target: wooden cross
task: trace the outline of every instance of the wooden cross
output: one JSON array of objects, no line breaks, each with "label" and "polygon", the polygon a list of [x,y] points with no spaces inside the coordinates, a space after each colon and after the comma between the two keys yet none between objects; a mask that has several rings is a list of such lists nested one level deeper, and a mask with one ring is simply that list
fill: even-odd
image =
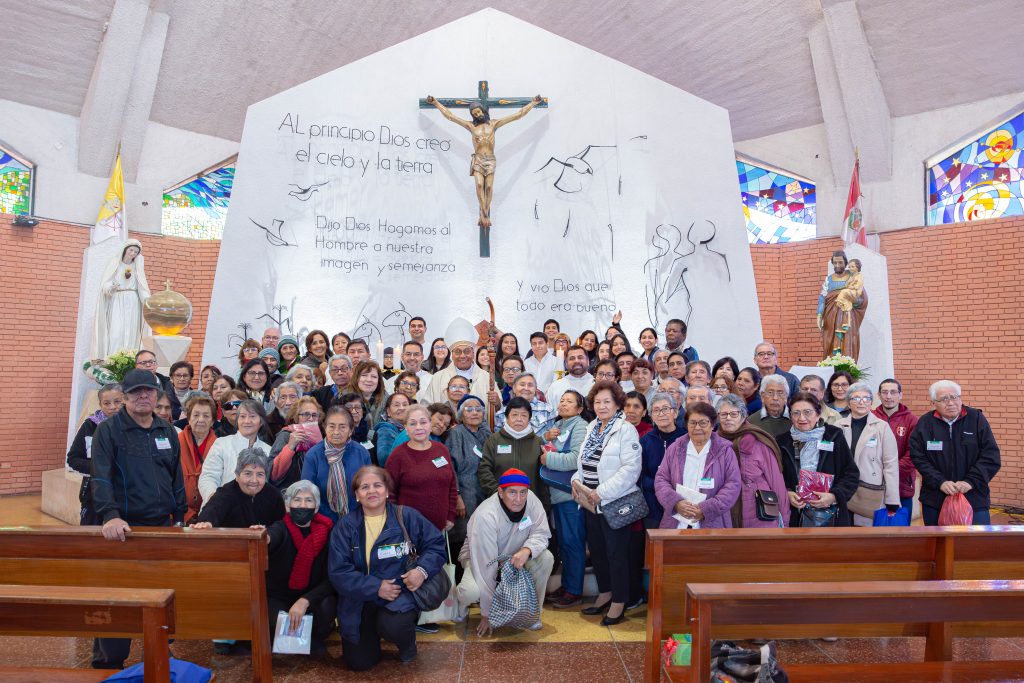
[{"label": "wooden cross", "polygon": [[[469,109],[471,105],[480,105],[488,115],[490,108],[520,108],[530,103],[534,99],[530,97],[513,97],[491,98],[489,94],[489,85],[487,80],[478,81],[478,94],[476,98],[436,98],[441,104],[450,109],[460,108]],[[480,257],[490,257],[489,234],[489,227],[480,227]],[[434,105],[429,102],[424,98],[419,98],[419,109],[433,109]],[[545,97],[542,102],[536,105],[537,108],[547,108],[549,102]]]}]

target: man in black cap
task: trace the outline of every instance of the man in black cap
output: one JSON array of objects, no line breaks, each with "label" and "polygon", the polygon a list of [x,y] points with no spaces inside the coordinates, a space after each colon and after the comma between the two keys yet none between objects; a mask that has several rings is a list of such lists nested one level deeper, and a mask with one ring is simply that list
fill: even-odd
[{"label": "man in black cap", "polygon": [[[94,435],[91,456],[91,489],[97,518],[102,522],[103,537],[109,540],[124,541],[132,526],[169,526],[173,523],[180,524],[187,509],[177,433],[171,425],[154,414],[160,383],[152,371],[136,369],[127,373],[123,382],[125,404],[117,413],[99,425]],[[131,639],[99,638],[94,641],[92,667],[102,669],[120,669],[129,654]]]}]

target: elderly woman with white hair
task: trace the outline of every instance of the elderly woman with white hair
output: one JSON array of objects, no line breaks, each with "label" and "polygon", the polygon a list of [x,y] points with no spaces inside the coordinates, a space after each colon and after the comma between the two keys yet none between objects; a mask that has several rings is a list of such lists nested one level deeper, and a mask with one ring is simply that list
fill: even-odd
[{"label": "elderly woman with white hair", "polygon": [[835,425],[842,429],[860,473],[858,489],[846,504],[852,515],[853,526],[872,526],[875,512],[884,506],[891,515],[900,509],[899,485],[898,450],[895,436],[887,423],[870,412],[875,393],[866,382],[854,382],[847,392],[850,414],[840,419]]},{"label": "elderly woman with white hair", "polygon": [[270,473],[270,459],[263,448],[251,447],[239,451],[234,469],[235,478],[222,486],[207,500],[192,526],[196,529],[207,529],[215,527],[234,528],[263,528],[281,519],[285,512],[279,490],[268,484]]},{"label": "elderly woman with white hair", "polygon": [[790,513],[786,486],[782,470],[782,452],[773,436],[747,419],[746,400],[735,394],[727,394],[721,398],[718,405],[719,435],[732,442],[732,449],[738,460],[742,483],[740,495],[731,512],[734,528],[768,528],[789,525]]},{"label": "elderly woman with white hair", "polygon": [[304,364],[298,364],[289,369],[284,381],[296,383],[302,390],[303,395],[308,395],[314,390],[316,383],[312,368]]},{"label": "elderly woman with white hair", "polygon": [[290,628],[296,628],[305,614],[313,615],[311,654],[322,653],[336,615],[337,597],[329,578],[328,567],[329,541],[333,523],[328,517],[319,513],[320,492],[317,486],[308,480],[301,480],[292,484],[284,491],[283,498],[287,514],[268,528],[269,544],[269,562],[266,581],[267,587],[269,624],[272,635],[280,612],[288,613]]},{"label": "elderly woman with white hair", "polygon": [[934,409],[920,417],[909,441],[910,457],[923,478],[920,496],[924,525],[936,525],[942,505],[947,497],[962,492],[972,507],[974,524],[986,525],[990,523],[990,500],[989,483],[1001,467],[1000,450],[987,420],[981,410],[963,405],[960,385],[948,380],[941,380],[931,385],[928,392]]}]

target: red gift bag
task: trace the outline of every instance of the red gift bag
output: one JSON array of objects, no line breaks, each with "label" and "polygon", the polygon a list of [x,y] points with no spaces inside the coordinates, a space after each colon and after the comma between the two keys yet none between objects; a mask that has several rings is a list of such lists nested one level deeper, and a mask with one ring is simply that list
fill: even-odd
[{"label": "red gift bag", "polygon": [[938,523],[941,526],[952,526],[971,525],[973,520],[973,509],[963,493],[959,492],[949,497],[948,495],[941,508]]}]

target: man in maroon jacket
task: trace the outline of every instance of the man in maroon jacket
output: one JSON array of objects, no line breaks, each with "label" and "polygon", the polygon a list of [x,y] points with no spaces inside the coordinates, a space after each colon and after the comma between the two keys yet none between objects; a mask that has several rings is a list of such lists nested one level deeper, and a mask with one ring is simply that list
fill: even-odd
[{"label": "man in maroon jacket", "polygon": [[913,501],[917,471],[910,458],[909,451],[909,439],[918,421],[918,417],[911,412],[902,402],[902,385],[895,379],[890,378],[882,381],[879,386],[880,405],[872,411],[874,415],[887,422],[896,438],[899,457],[899,494],[903,508],[911,506]]}]

